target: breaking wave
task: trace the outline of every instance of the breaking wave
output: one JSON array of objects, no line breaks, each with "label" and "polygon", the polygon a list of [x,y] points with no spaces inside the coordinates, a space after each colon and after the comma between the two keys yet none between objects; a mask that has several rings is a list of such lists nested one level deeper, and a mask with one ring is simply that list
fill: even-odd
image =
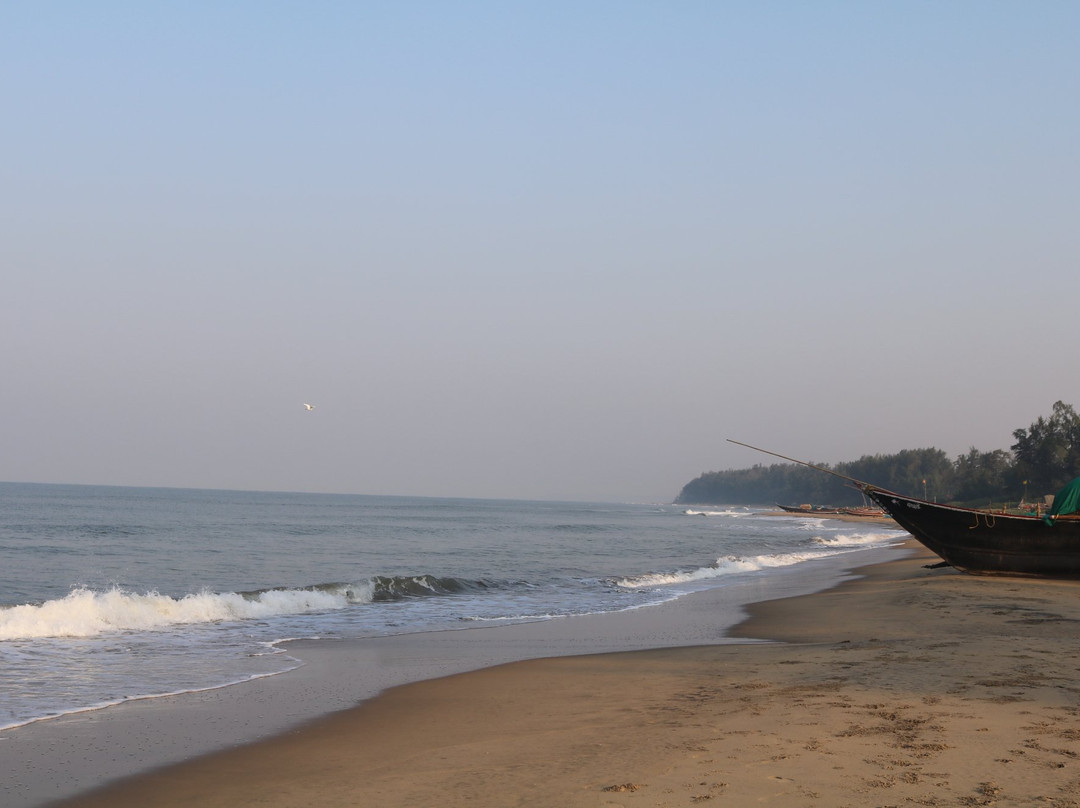
[{"label": "breaking wave", "polygon": [[687,509],[682,512],[687,515],[704,516],[720,516],[737,517],[749,515],[751,512],[744,508],[739,509],[715,510],[701,510]]},{"label": "breaking wave", "polygon": [[902,540],[903,531],[897,531],[848,534],[838,534],[830,537],[814,536],[813,542],[821,546],[831,548],[859,548],[874,545],[880,545]]},{"label": "breaking wave", "polygon": [[614,580],[616,586],[633,589],[684,584],[707,580],[734,574],[756,572],[767,569],[790,566],[827,554],[825,553],[781,553],[746,558],[732,557],[720,558],[712,565],[691,570],[666,573],[653,573]]},{"label": "breaking wave", "polygon": [[87,638],[111,633],[165,629],[172,626],[246,620],[338,610],[354,605],[460,593],[489,587],[487,583],[423,575],[419,576],[377,576],[359,583],[332,583],[303,588],[277,588],[245,593],[217,593],[206,591],[173,597],[155,592],[136,593],[118,587],[103,591],[82,588],[74,589],[64,597],[37,604],[27,604],[0,608],[0,640],[54,637]]},{"label": "breaking wave", "polygon": [[819,549],[798,552],[767,554],[748,557],[731,556],[721,557],[711,565],[691,570],[647,574],[616,579],[611,582],[620,588],[635,589],[691,584],[743,573],[754,573],[776,568],[789,567],[807,561],[874,546],[889,546],[902,541],[905,534],[902,530],[834,535],[829,537],[815,536],[812,541]]}]

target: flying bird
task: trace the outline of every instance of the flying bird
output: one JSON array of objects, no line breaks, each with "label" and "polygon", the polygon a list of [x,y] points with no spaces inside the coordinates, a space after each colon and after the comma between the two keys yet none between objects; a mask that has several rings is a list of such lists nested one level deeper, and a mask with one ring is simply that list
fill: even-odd
[{"label": "flying bird", "polygon": [[313,411],[315,407],[315,406],[308,403],[304,403],[303,405],[307,411]]}]

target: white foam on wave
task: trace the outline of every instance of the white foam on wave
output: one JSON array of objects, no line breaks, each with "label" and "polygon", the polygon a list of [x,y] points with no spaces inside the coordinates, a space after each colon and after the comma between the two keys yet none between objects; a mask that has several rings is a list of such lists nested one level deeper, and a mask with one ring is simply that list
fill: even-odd
[{"label": "white foam on wave", "polygon": [[616,585],[626,588],[643,588],[687,584],[735,574],[757,572],[770,568],[787,567],[828,554],[823,552],[817,553],[788,553],[764,555],[749,558],[729,557],[718,559],[714,565],[693,570],[668,573],[653,573],[616,580]]},{"label": "white foam on wave", "polygon": [[888,531],[886,532],[876,532],[848,534],[844,533],[828,537],[822,536],[814,536],[813,541],[818,545],[831,548],[856,548],[871,545],[878,545],[901,541],[903,531]]},{"label": "white foam on wave", "polygon": [[496,624],[505,623],[540,622],[568,616],[564,614],[554,613],[539,613],[537,614],[528,614],[497,616],[492,616],[472,615],[459,617],[458,620],[462,622],[479,622]]},{"label": "white foam on wave", "polygon": [[748,515],[750,512],[746,510],[700,510],[687,509],[683,513],[687,515],[708,516],[723,516],[738,517]]},{"label": "white foam on wave", "polygon": [[[902,542],[906,534],[901,530],[886,530],[858,533],[837,533],[831,536],[815,535],[811,541],[820,549],[798,552],[767,554],[748,557],[729,556],[720,558],[712,565],[692,570],[662,573],[650,573],[614,580],[617,586],[629,589],[640,589],[691,584],[741,573],[754,573],[774,568],[787,567],[808,561],[876,546],[889,546]],[[821,529],[825,520],[811,517],[800,527]]]},{"label": "white foam on wave", "polygon": [[247,596],[234,593],[217,593],[203,592],[175,598],[153,592],[139,594],[116,588],[104,592],[78,588],[62,598],[35,605],[29,604],[0,609],[0,640],[54,637],[92,637],[114,632],[153,630],[178,625],[265,618],[272,616],[341,609],[364,598],[365,593],[354,587],[330,589],[294,589],[270,590]]}]

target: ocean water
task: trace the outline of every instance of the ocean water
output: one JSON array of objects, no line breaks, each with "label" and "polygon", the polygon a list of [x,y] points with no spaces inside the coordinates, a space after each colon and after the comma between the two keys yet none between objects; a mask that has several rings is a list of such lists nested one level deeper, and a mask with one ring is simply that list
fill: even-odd
[{"label": "ocean water", "polygon": [[824,557],[898,544],[907,534],[881,525],[775,515],[761,508],[475,500],[0,483],[0,728],[11,728],[71,712],[96,709],[123,701],[218,687],[285,672],[299,664],[278,646],[293,638],[365,637],[635,609]]}]

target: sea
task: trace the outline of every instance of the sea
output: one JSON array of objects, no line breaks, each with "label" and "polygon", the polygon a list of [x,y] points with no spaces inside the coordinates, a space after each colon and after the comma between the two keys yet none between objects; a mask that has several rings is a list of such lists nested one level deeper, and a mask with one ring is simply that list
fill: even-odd
[{"label": "sea", "polygon": [[908,534],[887,526],[780,514],[752,507],[523,501],[0,483],[0,729],[11,729],[70,713],[101,709],[117,703],[221,687],[287,672],[300,664],[281,647],[284,641],[303,638],[358,638],[524,622],[638,609],[826,558],[900,544]]}]

